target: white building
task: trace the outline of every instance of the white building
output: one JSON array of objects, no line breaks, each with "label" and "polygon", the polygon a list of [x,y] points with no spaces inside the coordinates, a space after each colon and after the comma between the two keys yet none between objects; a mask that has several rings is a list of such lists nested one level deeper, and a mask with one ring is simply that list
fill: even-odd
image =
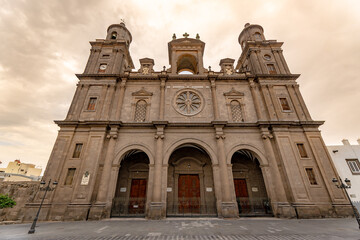
[{"label": "white building", "polygon": [[357,139],[358,145],[351,145],[347,139],[342,140],[343,145],[327,146],[329,152],[336,167],[339,174],[342,179],[348,178],[351,182],[351,188],[347,189],[351,199],[353,202],[357,202],[358,208],[359,210],[360,202],[360,165],[359,161],[360,157],[360,139]]}]

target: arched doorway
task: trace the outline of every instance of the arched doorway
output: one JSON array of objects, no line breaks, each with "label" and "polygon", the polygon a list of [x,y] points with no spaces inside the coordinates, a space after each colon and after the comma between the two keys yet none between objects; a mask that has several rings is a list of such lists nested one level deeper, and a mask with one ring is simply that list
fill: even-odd
[{"label": "arched doorway", "polygon": [[119,171],[116,190],[115,191],[115,196],[113,200],[111,213],[111,217],[132,216],[145,216],[146,201],[149,170],[149,159],[147,155],[143,151],[137,150],[129,150],[124,156],[121,162],[121,166]]},{"label": "arched doorway", "polygon": [[234,181],[234,185],[235,193],[239,211],[239,216],[272,215],[270,207],[270,203],[268,198],[262,173],[258,160],[252,151],[246,150],[237,150],[233,155],[231,160],[232,166],[232,170]]},{"label": "arched doorway", "polygon": [[201,148],[194,145],[186,144],[174,150],[169,159],[167,187],[167,216],[217,216],[216,205],[216,200],[214,192],[214,184],[211,160],[208,154]]}]

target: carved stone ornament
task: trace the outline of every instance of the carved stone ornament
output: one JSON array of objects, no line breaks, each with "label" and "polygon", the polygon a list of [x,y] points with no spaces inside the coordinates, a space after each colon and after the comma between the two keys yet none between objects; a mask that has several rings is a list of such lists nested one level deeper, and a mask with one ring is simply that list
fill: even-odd
[{"label": "carved stone ornament", "polygon": [[224,93],[224,96],[244,96],[244,93],[237,91],[233,88],[228,92]]},{"label": "carved stone ornament", "polygon": [[203,102],[202,98],[199,93],[198,93],[193,90],[189,89],[179,92],[175,97],[174,106],[176,111],[183,115],[189,116],[193,116],[201,111],[203,106]]},{"label": "carved stone ornament", "polygon": [[226,67],[225,70],[225,75],[232,75],[233,73],[233,71],[231,67]]},{"label": "carved stone ornament", "polygon": [[132,93],[132,96],[151,96],[154,94],[150,92],[149,92],[144,89],[144,88],[143,86],[140,90]]}]

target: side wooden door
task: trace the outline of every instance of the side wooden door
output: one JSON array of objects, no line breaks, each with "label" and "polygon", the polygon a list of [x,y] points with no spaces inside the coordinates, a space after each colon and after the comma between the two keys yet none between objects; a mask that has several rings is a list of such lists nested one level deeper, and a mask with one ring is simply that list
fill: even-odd
[{"label": "side wooden door", "polygon": [[146,194],[146,190],[147,180],[145,179],[132,179],[131,186],[129,204],[129,214],[144,214],[145,212]]},{"label": "side wooden door", "polygon": [[250,208],[248,191],[247,188],[247,184],[245,179],[234,179],[234,183],[236,196],[237,204],[238,202],[239,213],[244,213],[249,212]]},{"label": "side wooden door", "polygon": [[181,174],[180,176],[179,174],[178,187],[178,201],[179,205],[178,209],[179,213],[200,213],[200,184],[199,175],[185,174]]}]

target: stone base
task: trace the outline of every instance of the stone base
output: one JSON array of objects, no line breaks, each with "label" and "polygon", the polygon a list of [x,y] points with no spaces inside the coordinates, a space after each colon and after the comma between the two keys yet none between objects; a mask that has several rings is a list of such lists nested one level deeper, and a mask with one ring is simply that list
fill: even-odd
[{"label": "stone base", "polygon": [[232,202],[222,202],[221,205],[221,209],[222,217],[227,218],[238,218],[238,214],[239,215],[236,203]]},{"label": "stone base", "polygon": [[89,213],[91,205],[89,204],[69,204],[65,212],[64,221],[76,221],[87,220]]},{"label": "stone base", "polygon": [[336,216],[334,217],[354,217],[354,212],[352,206],[349,204],[333,204],[332,207],[333,205],[334,212]]},{"label": "stone base", "polygon": [[294,207],[292,206],[287,202],[276,202],[271,204],[273,214],[275,217],[284,218],[297,218],[297,215]]},{"label": "stone base", "polygon": [[161,219],[166,217],[165,210],[163,208],[163,203],[161,202],[151,202],[149,206],[149,210],[147,212],[147,218],[156,220]]},{"label": "stone base", "polygon": [[90,220],[98,220],[110,217],[110,213],[106,206],[105,202],[104,204],[96,204],[91,207],[88,218]]},{"label": "stone base", "polygon": [[[25,205],[24,214],[22,221],[25,222],[32,222],[34,219],[36,215],[40,205],[40,204],[35,203],[37,204],[27,204]],[[43,204],[39,215],[38,221],[44,221],[48,220],[48,214],[50,210],[51,206],[50,204]]]}]

